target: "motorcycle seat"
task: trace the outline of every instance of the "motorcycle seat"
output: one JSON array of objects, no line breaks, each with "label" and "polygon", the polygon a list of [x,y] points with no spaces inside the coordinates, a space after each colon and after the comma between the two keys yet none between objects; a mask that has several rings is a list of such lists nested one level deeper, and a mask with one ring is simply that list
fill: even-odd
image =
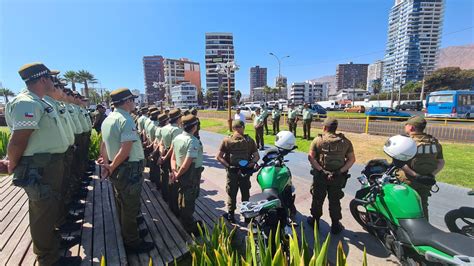
[{"label": "motorcycle seat", "polygon": [[277,199],[278,197],[278,193],[273,189],[266,189],[261,193],[255,194],[251,196],[250,195],[249,201],[254,202],[256,202],[264,200],[270,200]]},{"label": "motorcycle seat", "polygon": [[416,219],[398,219],[401,226],[408,234],[413,245],[418,246],[430,246],[452,256],[457,255],[474,256],[474,240],[461,234],[445,232],[433,226],[424,218],[420,218]]}]

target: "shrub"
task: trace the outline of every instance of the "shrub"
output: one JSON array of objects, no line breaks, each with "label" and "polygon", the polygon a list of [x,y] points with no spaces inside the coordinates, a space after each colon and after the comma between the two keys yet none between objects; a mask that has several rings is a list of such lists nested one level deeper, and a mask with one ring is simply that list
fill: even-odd
[{"label": "shrub", "polygon": [[5,131],[0,131],[0,157],[3,158],[7,155],[7,149],[10,137],[10,133]]},{"label": "shrub", "polygon": [[91,139],[89,147],[88,156],[88,158],[91,160],[97,160],[100,154],[100,146],[102,141],[101,134],[96,134],[98,133],[94,130],[93,129],[90,139]]}]

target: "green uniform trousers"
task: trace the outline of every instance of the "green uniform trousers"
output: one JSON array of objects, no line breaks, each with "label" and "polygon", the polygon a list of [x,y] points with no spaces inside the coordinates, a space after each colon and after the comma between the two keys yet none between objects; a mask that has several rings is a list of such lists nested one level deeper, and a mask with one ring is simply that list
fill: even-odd
[{"label": "green uniform trousers", "polygon": [[276,135],[280,130],[279,126],[280,122],[280,117],[275,117],[273,120],[272,124],[273,128],[273,134]]},{"label": "green uniform trousers", "polygon": [[123,240],[125,245],[129,247],[136,247],[142,243],[141,239],[138,232],[137,214],[140,212],[140,198],[143,181],[143,177],[142,173],[144,169],[144,161],[138,162],[124,162],[114,171],[110,178],[113,185],[117,212],[121,226]]},{"label": "green uniform trousers", "polygon": [[160,180],[162,196],[165,201],[168,202],[169,194],[169,180],[170,162],[168,161],[163,161],[161,166],[160,167]]},{"label": "green uniform trousers", "polygon": [[68,213],[68,204],[71,203],[73,194],[72,195],[71,186],[72,179],[71,174],[71,167],[73,162],[74,148],[72,145],[66,152],[64,158],[64,172],[62,185],[61,189],[61,193],[59,215],[57,223],[58,227],[62,225],[66,222],[66,217]]},{"label": "green uniform trousers", "polygon": [[303,120],[303,131],[304,139],[311,139],[311,124],[312,120],[310,119],[305,119],[307,120]]},{"label": "green uniform trousers", "polygon": [[81,154],[81,149],[83,145],[83,141],[82,134],[76,134],[75,137],[75,148],[73,152],[73,162],[75,162],[71,164],[71,169],[70,190],[72,195],[75,195],[77,193],[81,186],[81,181],[83,172],[81,172],[81,166],[79,162],[83,159],[81,159],[82,152]]},{"label": "green uniform trousers", "polygon": [[264,130],[263,125],[262,127],[256,128],[255,129],[255,138],[256,144],[258,149],[263,149],[264,147]]},{"label": "green uniform trousers", "polygon": [[268,126],[267,119],[268,121],[268,116],[266,116],[263,121],[263,125],[265,130],[265,134],[267,135],[269,134],[268,131]]},{"label": "green uniform trousers", "polygon": [[248,201],[250,196],[250,190],[251,186],[250,177],[246,177],[244,178],[239,175],[236,171],[228,169],[227,172],[227,178],[226,191],[228,195],[227,205],[229,212],[234,212],[236,208],[236,199],[239,188],[241,193],[241,201]]},{"label": "green uniform trousers", "polygon": [[26,177],[30,182],[24,189],[28,196],[29,201],[29,219],[30,229],[33,245],[33,252],[36,254],[39,265],[50,265],[56,262],[59,258],[60,235],[55,229],[55,225],[58,220],[60,205],[60,197],[62,189],[62,184],[64,172],[64,153],[60,154],[36,154],[33,156],[22,157],[15,171],[14,175]]},{"label": "green uniform trousers", "polygon": [[343,188],[345,183],[345,177],[341,176],[332,181],[327,181],[324,175],[320,172],[316,172],[313,176],[313,183],[311,187],[312,201],[310,212],[314,219],[319,219],[323,213],[322,209],[325,198],[328,196],[329,204],[329,210],[330,216],[332,221],[338,221],[342,218],[340,201],[344,196]]},{"label": "green uniform trousers", "polygon": [[197,230],[196,224],[195,220],[193,216],[195,209],[195,202],[199,195],[201,175],[203,168],[204,167],[196,168],[193,162],[190,167],[186,173],[180,177],[178,184],[179,184],[178,191],[179,215],[180,220],[187,232],[196,232]]},{"label": "green uniform trousers", "polygon": [[296,133],[297,123],[296,119],[288,119],[288,123],[289,131],[293,133],[296,138]]}]

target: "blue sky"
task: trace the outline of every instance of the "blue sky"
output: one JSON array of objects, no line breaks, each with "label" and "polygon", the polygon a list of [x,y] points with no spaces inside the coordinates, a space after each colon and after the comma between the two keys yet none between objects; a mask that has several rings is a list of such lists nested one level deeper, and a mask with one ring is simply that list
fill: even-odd
[{"label": "blue sky", "polygon": [[[171,1],[49,0],[38,1],[10,0],[0,0],[0,82],[6,87],[17,92],[24,86],[17,73],[18,68],[26,62],[41,61],[51,68],[64,71],[85,69],[93,73],[105,88],[114,89],[121,87],[143,90],[144,82],[142,59],[143,55],[160,55],[171,58],[185,57],[202,63],[202,84],[205,88],[204,63],[204,44],[205,32],[234,32],[235,58],[241,68],[237,75],[237,87],[246,95],[249,87],[249,67],[259,65],[268,68],[268,82],[273,84],[278,71],[276,60],[267,53],[273,52],[280,56],[291,55],[282,63],[282,74],[288,76],[289,82],[301,81],[335,73],[336,64],[346,62],[369,63],[382,58],[386,42],[388,14],[394,0],[314,0],[310,1],[282,0],[242,0],[238,1],[224,0],[189,1],[177,0]],[[446,0],[444,32],[442,47],[474,43],[474,0]]]}]

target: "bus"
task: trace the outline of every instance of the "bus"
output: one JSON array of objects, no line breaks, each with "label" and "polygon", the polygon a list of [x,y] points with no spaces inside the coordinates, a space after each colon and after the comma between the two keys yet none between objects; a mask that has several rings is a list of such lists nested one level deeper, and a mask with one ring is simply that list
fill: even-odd
[{"label": "bus", "polygon": [[444,91],[438,91],[430,93],[427,98],[426,103],[426,111],[425,116],[428,117],[453,118],[464,118],[468,119],[474,117],[474,91],[462,90],[455,91],[453,90],[448,90]]}]

